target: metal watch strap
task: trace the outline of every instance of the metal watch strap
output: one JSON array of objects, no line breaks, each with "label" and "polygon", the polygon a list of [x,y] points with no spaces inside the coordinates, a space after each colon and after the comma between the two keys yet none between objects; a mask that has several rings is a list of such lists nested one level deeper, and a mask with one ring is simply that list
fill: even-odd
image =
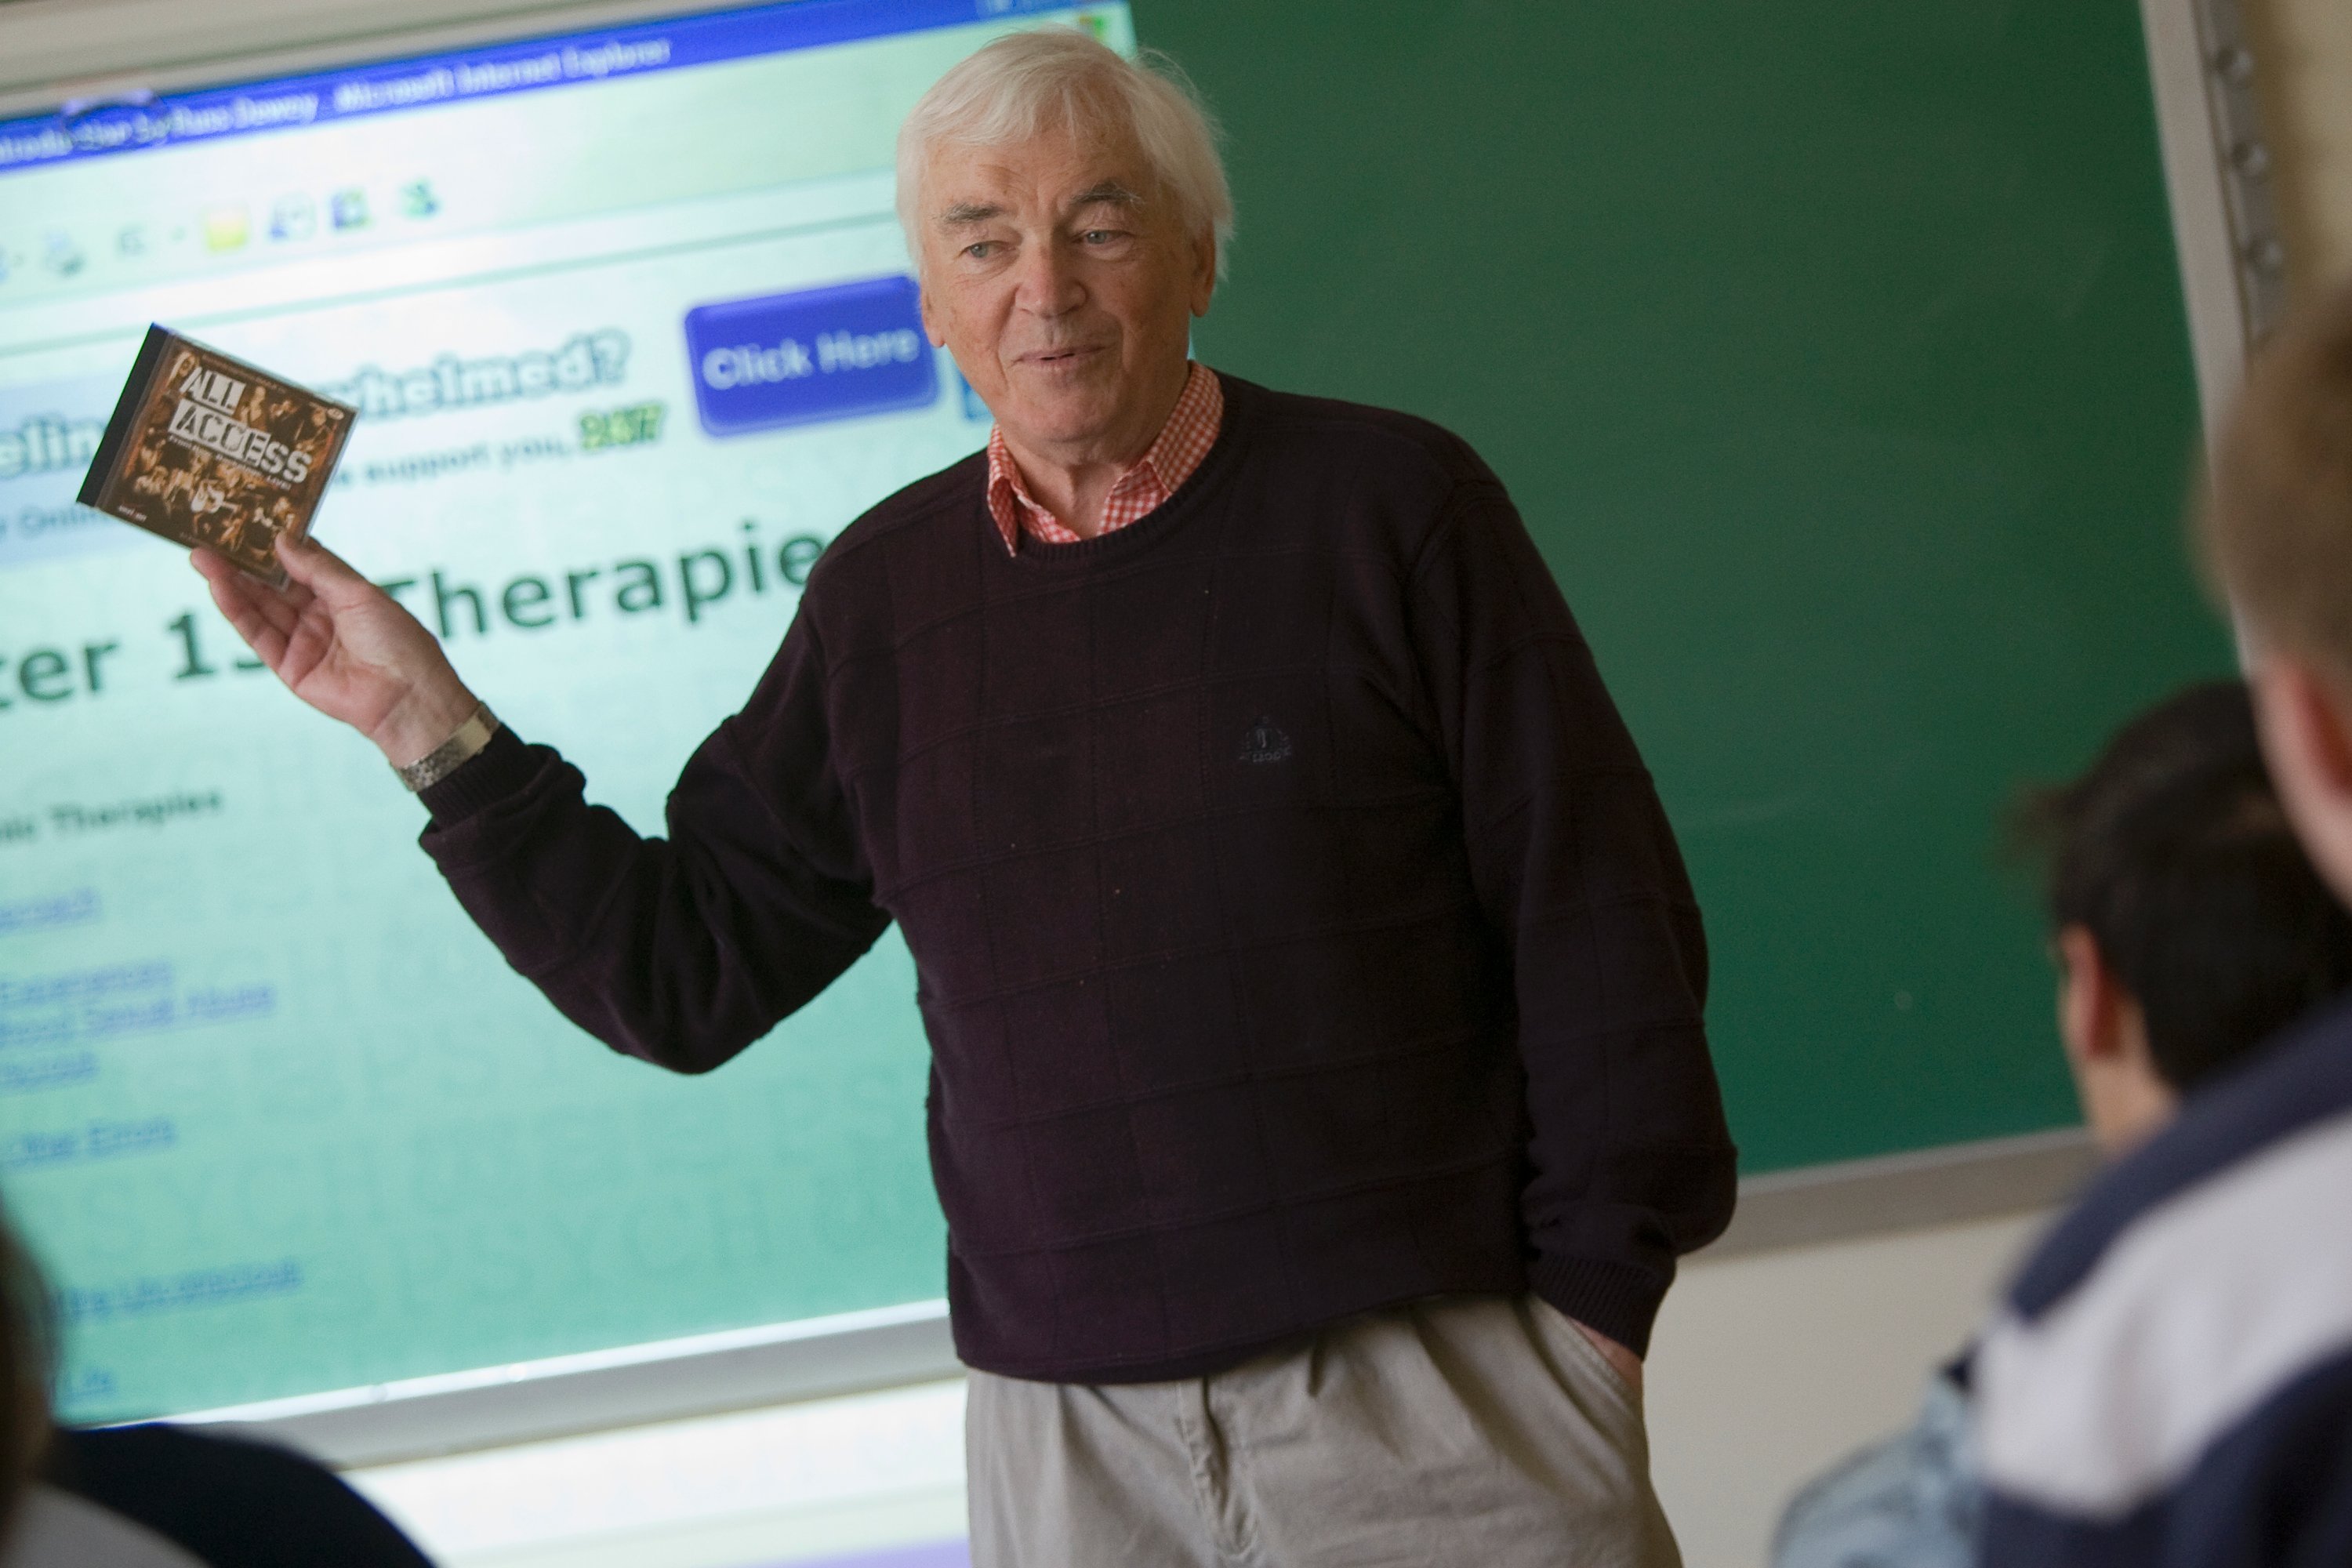
[{"label": "metal watch strap", "polygon": [[417,762],[393,769],[404,785],[412,793],[419,792],[443,779],[483,750],[500,727],[499,721],[484,702],[442,743]]}]

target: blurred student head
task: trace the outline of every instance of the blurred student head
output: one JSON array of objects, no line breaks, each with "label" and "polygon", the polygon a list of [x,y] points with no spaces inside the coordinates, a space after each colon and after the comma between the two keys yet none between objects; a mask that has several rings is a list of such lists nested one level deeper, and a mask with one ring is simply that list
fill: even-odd
[{"label": "blurred student head", "polygon": [[2180,1098],[2251,1056],[2288,1024],[2352,984],[2352,919],[2319,877],[2295,837],[2265,765],[2247,686],[2234,680],[2190,687],[2126,725],[2080,779],[2028,801],[2021,826],[2048,851],[2049,911],[2061,973],[2059,1028],[2094,1136],[2110,1154],[2133,1144],[2169,1120]]},{"label": "blurred student head", "polygon": [[2340,895],[2352,900],[2352,287],[2305,313],[2276,336],[2251,367],[2246,386],[2214,452],[2210,498],[2200,520],[2200,540],[2211,579],[2236,618],[2246,650],[2264,746],[2282,798],[2318,869]]},{"label": "blurred student head", "polygon": [[49,1439],[50,1430],[49,1386],[53,1369],[53,1342],[47,1291],[30,1257],[4,1215],[0,1214],[0,1387],[5,1408],[0,1408],[0,1539],[5,1539]]},{"label": "blurred student head", "polygon": [[428,1561],[389,1520],[319,1462],[265,1442],[159,1422],[80,1429],[53,1426],[49,1393],[56,1365],[56,1338],[47,1288],[21,1240],[0,1214],[0,1381],[8,1396],[0,1416],[0,1568],[167,1568],[171,1564],[257,1568],[331,1563],[335,1568],[431,1568]]}]

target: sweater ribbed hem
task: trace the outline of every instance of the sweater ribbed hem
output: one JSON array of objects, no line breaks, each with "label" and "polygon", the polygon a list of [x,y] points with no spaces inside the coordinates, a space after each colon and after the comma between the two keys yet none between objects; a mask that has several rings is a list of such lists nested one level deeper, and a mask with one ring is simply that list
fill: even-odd
[{"label": "sweater ribbed hem", "polygon": [[1535,1293],[1559,1311],[1632,1350],[1638,1356],[1646,1355],[1654,1318],[1672,1279],[1671,1269],[1663,1274],[1654,1268],[1606,1259],[1539,1258],[1528,1266],[1528,1283]]},{"label": "sweater ribbed hem", "polygon": [[480,752],[443,778],[418,793],[420,799],[430,812],[434,826],[446,828],[462,821],[492,804],[520,793],[538,771],[527,747],[509,727],[501,726]]}]

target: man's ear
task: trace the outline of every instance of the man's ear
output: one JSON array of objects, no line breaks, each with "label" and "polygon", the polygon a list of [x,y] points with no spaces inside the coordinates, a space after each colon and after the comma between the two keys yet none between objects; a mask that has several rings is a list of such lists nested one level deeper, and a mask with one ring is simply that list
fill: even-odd
[{"label": "man's ear", "polygon": [[926,336],[934,348],[946,347],[946,337],[937,321],[932,292],[919,273],[918,280],[919,311]]},{"label": "man's ear", "polygon": [[2263,752],[2283,803],[2316,868],[2339,896],[2352,901],[2352,700],[2339,679],[2303,655],[2275,650],[2262,654],[2251,672]]},{"label": "man's ear", "polygon": [[1208,312],[1216,283],[1218,243],[1213,226],[1208,226],[1195,240],[1192,247],[1192,269],[1189,304],[1191,314],[1196,318],[1204,317]]},{"label": "man's ear", "polygon": [[2091,931],[2078,922],[2061,928],[2054,943],[2063,975],[2059,999],[2059,1031],[2068,1057],[2078,1068],[2113,1063],[2126,1053],[2125,1015],[2130,1000],[2101,952]]}]

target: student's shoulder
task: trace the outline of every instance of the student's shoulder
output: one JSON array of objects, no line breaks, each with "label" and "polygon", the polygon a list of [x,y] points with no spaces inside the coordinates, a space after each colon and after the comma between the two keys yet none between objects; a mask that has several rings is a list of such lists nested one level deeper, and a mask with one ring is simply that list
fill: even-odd
[{"label": "student's shoulder", "polygon": [[[2352,1002],[2326,1007],[2250,1059],[2243,1067],[2192,1097],[2171,1126],[2098,1176],[2034,1252],[2010,1289],[2009,1306],[2021,1319],[2034,1320],[2081,1289],[2126,1241],[2146,1247],[2149,1226],[2176,1219],[2179,1212],[2227,1205],[2235,1194],[2340,1144],[2352,1150]],[[2274,1229],[2246,1234],[2242,1245],[2258,1248]]]},{"label": "student's shoulder", "polygon": [[[2196,1096],[2171,1127],[2104,1174],[2035,1251],[2011,1287],[1977,1363],[1983,1463],[1998,1531],[2150,1530],[2149,1519],[2224,1521],[2289,1468],[2304,1465],[2315,1434],[2352,1440],[2352,1231],[2343,1214],[2352,1185],[2352,1007],[2337,1005],[2300,1027],[2230,1079]],[[2315,1489],[2301,1480],[2306,1508],[2352,1522],[2352,1473]],[[2116,1540],[2126,1554],[2150,1543]]]},{"label": "student's shoulder", "polygon": [[21,1498],[5,1545],[0,1545],[0,1568],[206,1568],[204,1560],[172,1541],[116,1512],[58,1488],[37,1482]]},{"label": "student's shoulder", "polygon": [[228,1568],[294,1568],[295,1564],[331,1562],[358,1568],[424,1568],[427,1561],[388,1520],[332,1472],[308,1458],[272,1444],[161,1423],[120,1427],[58,1431],[50,1465],[52,1483],[187,1548],[205,1562]]}]

